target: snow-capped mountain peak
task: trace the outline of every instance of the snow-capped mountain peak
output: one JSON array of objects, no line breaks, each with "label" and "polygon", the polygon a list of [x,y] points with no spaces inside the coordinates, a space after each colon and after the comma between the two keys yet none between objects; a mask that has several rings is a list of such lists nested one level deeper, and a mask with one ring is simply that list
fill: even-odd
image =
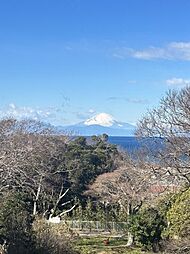
[{"label": "snow-capped mountain peak", "polygon": [[84,121],[74,125],[68,126],[64,126],[58,128],[61,130],[65,130],[73,133],[76,135],[90,136],[95,135],[100,135],[104,133],[108,134],[110,136],[132,136],[134,135],[135,127],[134,125],[128,123],[116,121],[113,116],[109,114],[105,113],[100,113]]},{"label": "snow-capped mountain peak", "polygon": [[106,127],[110,127],[115,123],[115,119],[110,114],[104,113],[99,113],[101,114],[97,114],[97,115],[90,118],[85,121],[84,124],[88,126],[93,125],[98,125]]}]

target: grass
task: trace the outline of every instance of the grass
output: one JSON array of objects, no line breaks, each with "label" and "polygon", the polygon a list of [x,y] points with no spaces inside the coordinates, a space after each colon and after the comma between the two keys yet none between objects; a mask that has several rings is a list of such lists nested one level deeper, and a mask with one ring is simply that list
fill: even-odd
[{"label": "grass", "polygon": [[149,252],[142,252],[138,249],[134,249],[127,247],[126,248],[127,239],[123,238],[109,238],[109,245],[105,246],[104,241],[107,238],[103,237],[83,237],[74,241],[76,242],[74,243],[75,247],[76,250],[80,251],[81,254],[152,254]]},{"label": "grass", "polygon": [[[107,238],[105,237],[86,237],[84,238],[80,238],[77,242],[78,245],[88,245],[93,246],[91,245],[105,246],[103,241]],[[127,239],[123,238],[111,238],[110,236],[109,241],[109,245],[107,246],[115,246],[122,245],[126,245],[127,241]]]}]

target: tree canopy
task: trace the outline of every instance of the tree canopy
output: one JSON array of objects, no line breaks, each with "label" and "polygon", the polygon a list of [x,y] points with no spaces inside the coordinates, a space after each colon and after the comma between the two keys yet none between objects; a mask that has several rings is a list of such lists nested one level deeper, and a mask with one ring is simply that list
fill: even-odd
[{"label": "tree canopy", "polygon": [[154,138],[155,143],[159,138],[163,140],[163,144],[162,148],[157,151],[155,155],[159,166],[165,169],[165,173],[170,174],[173,180],[180,181],[184,181],[190,185],[190,86],[185,87],[180,90],[171,90],[162,98],[158,107],[148,112],[139,122],[137,128],[137,136],[142,137]]}]

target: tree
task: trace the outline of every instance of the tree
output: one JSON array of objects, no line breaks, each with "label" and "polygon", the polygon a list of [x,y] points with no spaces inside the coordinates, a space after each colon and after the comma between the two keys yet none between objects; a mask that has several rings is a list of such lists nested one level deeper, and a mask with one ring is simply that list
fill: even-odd
[{"label": "tree", "polygon": [[29,201],[26,195],[20,193],[8,192],[4,198],[0,203],[0,243],[6,243],[7,247],[8,253],[13,254],[25,254],[33,253],[34,249],[34,240],[32,234],[32,219],[30,209],[31,209]]},{"label": "tree", "polygon": [[[146,166],[145,167],[135,164],[132,160],[128,159],[127,161],[123,161],[119,164],[117,169],[112,172],[102,174],[102,175],[98,176],[93,184],[89,186],[89,190],[85,193],[97,197],[108,204],[119,204],[121,210],[123,210],[126,215],[127,219],[132,216],[133,216],[138,212],[142,205],[147,199],[152,199],[150,198],[156,195],[152,193],[150,188],[153,183],[154,179],[151,178],[155,176],[153,176],[151,170],[146,170]],[[133,234],[129,230],[128,239],[128,245],[131,245],[133,242]]]},{"label": "tree", "polygon": [[114,170],[115,165],[114,164],[114,160],[118,152],[116,147],[108,143],[107,142],[107,136],[96,136],[91,139],[90,141],[83,137],[79,137],[71,141],[67,144],[65,152],[61,163],[59,167],[61,172],[62,168],[63,169],[68,172],[66,174],[68,187],[71,189],[72,193],[81,198],[82,193],[86,190],[86,186],[93,182],[97,176],[105,172],[109,172]]},{"label": "tree", "polygon": [[188,238],[189,242],[190,240],[190,208],[189,204],[190,196],[190,188],[183,190],[177,194],[175,195],[175,199],[172,204],[166,215],[168,221],[168,225],[167,234],[172,238],[178,237],[179,238]]},{"label": "tree", "polygon": [[161,99],[159,107],[154,109],[150,111],[139,121],[137,129],[137,136],[144,138],[151,138],[155,142],[162,141],[162,146],[157,150],[155,155],[157,164],[157,168],[164,178],[164,175],[170,175],[170,179],[177,183],[182,181],[190,185],[190,118],[190,86],[188,86],[178,91],[170,90],[166,95],[166,96]]},{"label": "tree", "polygon": [[65,150],[67,137],[62,135],[57,135],[52,128],[41,123],[31,120],[18,121],[14,119],[8,119],[0,121],[0,189],[2,194],[8,190],[12,189],[21,191],[27,193],[33,203],[33,215],[35,216],[38,212],[42,214],[45,213],[52,217],[57,215],[56,210],[60,204],[64,205],[62,200],[68,192],[68,188],[64,188],[65,180],[65,176],[62,171],[58,170],[61,161]]},{"label": "tree", "polygon": [[88,199],[85,207],[84,214],[85,220],[93,220],[95,216],[95,213],[94,212],[92,200],[89,198]]},{"label": "tree", "polygon": [[166,226],[166,221],[165,221],[163,216],[159,213],[159,211],[152,207],[147,207],[149,208],[145,208],[140,211],[136,215],[131,218],[130,229],[133,233],[136,241],[147,248],[156,251],[158,250],[158,245],[161,239],[162,232]]},{"label": "tree", "polygon": [[106,142],[108,136],[97,137],[97,139],[90,144],[87,142],[86,138],[82,137],[69,141],[66,135],[58,135],[52,127],[42,123],[31,120],[26,120],[18,121],[14,119],[5,119],[0,121],[0,190],[2,194],[8,190],[12,189],[22,191],[28,194],[33,204],[33,215],[42,214],[47,218],[54,219],[58,221],[60,216],[66,212],[70,212],[78,204],[74,204],[74,196],[80,197],[88,184],[94,180],[96,176],[104,172],[112,171],[114,166],[113,163],[114,157],[117,152],[116,148]]}]

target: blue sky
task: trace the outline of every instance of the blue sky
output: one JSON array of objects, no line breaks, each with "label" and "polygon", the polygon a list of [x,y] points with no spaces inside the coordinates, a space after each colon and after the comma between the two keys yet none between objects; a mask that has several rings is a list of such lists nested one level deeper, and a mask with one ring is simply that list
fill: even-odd
[{"label": "blue sky", "polygon": [[179,89],[190,82],[190,17],[189,13],[190,7],[190,0],[41,0],[1,0],[0,5],[0,116],[29,117],[64,125],[80,122],[96,114],[103,112],[110,114],[115,118],[123,122],[136,123],[147,110],[158,104],[160,99],[169,88]]}]

